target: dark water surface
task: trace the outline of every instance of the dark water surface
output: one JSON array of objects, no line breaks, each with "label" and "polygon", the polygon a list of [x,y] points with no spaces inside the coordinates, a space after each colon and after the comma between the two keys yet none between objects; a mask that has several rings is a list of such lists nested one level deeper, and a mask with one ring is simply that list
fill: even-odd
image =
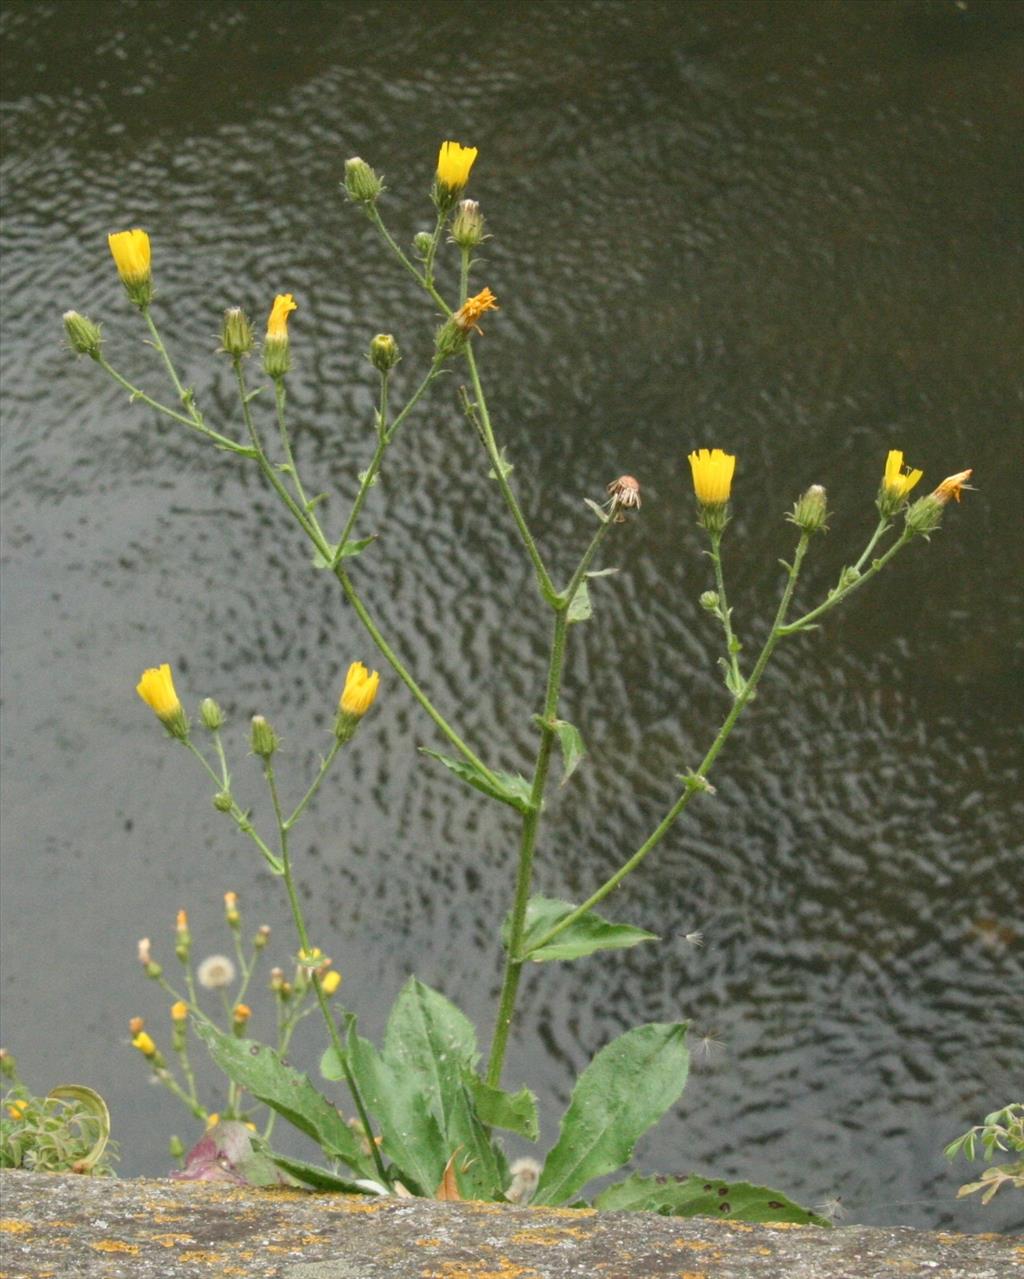
[{"label": "dark water surface", "polygon": [[[662,945],[528,973],[505,1077],[537,1090],[548,1144],[575,1074],[609,1038],[640,1021],[687,1018],[706,1042],[681,1103],[638,1149],[638,1166],[764,1180],[813,1205],[840,1196],[848,1220],[1003,1230],[1023,1224],[1019,1202],[958,1202],[942,1144],[1022,1089],[1020,355],[1023,6],[997,3],[89,3],[6,3],[4,46],[4,1039],[36,1089],[84,1081],[109,1097],[125,1175],[164,1171],[167,1133],[195,1134],[128,1045],[127,1018],[142,1012],[167,1045],[164,1003],[135,967],[135,939],[148,934],[170,968],[174,910],[189,907],[198,955],[225,948],[220,894],[237,889],[251,925],[270,922],[277,963],[291,948],[281,887],[215,813],[195,763],[167,741],[132,691],[142,667],[169,660],[188,705],[215,694],[232,713],[234,771],[243,800],[268,817],[244,725],[265,712],[285,739],[278,774],[296,798],[326,741],[343,670],[372,646],[257,478],[127,397],[63,347],[59,314],[73,305],[103,322],[109,357],[157,394],[170,394],[107,258],[106,232],[139,224],[153,236],[158,319],[211,421],[239,430],[228,370],[212,356],[222,307],[240,302],[262,319],[275,291],[295,292],[290,400],[300,465],[337,525],[372,450],[373,376],[362,355],[373,332],[394,330],[405,350],[398,393],[419,379],[435,318],[337,189],[346,156],[358,152],[387,173],[386,214],[403,244],[431,219],[425,196],[439,139],[452,136],[481,148],[472,184],[493,230],[482,276],[502,301],[477,349],[526,513],[559,579],[569,572],[594,523],[582,500],[625,471],[644,485],[642,516],[616,532],[604,561],[624,571],[594,584],[596,619],[574,633],[562,713],[583,729],[590,757],[566,790],[552,790],[537,862],[540,890],[582,900],[659,820],[726,710],[715,627],[696,603],[710,572],[694,524],[686,451],[715,444],[740,455],[726,559],[738,626],[755,644],[794,538],[781,515],[809,482],[827,484],[834,516],[799,588],[809,607],[865,540],[885,451],[900,446],[930,484],[972,465],[978,491],[820,631],[785,645],[716,771],[717,798],[697,803],[608,911],[663,935]],[[517,822],[416,753],[442,741],[386,668],[380,702],[298,833],[311,930],[345,974],[344,994],[372,1036],[409,971],[442,988],[489,1034],[500,969],[494,922],[509,904]],[[397,444],[362,522],[381,542],[353,571],[370,606],[439,705],[498,767],[530,768],[548,626],[451,380],[435,390]],[[309,1021],[293,1056],[312,1065],[320,1036]]]}]

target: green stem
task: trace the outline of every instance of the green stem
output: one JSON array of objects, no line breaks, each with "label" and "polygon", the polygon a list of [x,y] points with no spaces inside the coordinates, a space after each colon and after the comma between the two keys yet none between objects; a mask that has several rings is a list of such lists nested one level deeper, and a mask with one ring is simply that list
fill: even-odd
[{"label": "green stem", "polygon": [[[310,970],[310,979],[334,1049],[342,1069],[369,1144],[378,1176],[382,1184],[391,1188],[377,1144],[373,1139],[370,1118],[360,1090],[352,1072],[337,1026],[317,973]],[[278,825],[283,875],[303,957],[312,953],[312,949],[293,877],[288,842],[288,829],[280,802],[272,766],[269,758],[264,761],[264,772]]]},{"label": "green stem", "polygon": [[721,544],[721,532],[708,532],[712,548],[709,554],[714,566],[716,588],[719,599],[719,613],[723,626],[726,642],[727,662],[732,678],[730,689],[735,697],[743,687],[743,680],[738,663],[738,653],[739,645],[735,638],[731,623],[730,610],[727,602],[720,548]]},{"label": "green stem", "polygon": [[493,1087],[499,1087],[523,964],[519,956],[532,880],[533,859],[544,794],[556,732],[554,722],[557,715],[568,623],[567,608],[562,608],[555,614],[544,709],[541,721],[541,737],[532,781],[529,810],[524,814],[520,840],[517,875],[503,980],[490,1053],[486,1082]]},{"label": "green stem", "polygon": [[256,832],[247,815],[223,786],[223,781],[217,774],[206,759],[190,739],[185,739],[183,743],[199,761],[218,787],[219,792],[228,794],[231,801],[231,808],[226,811],[242,832],[254,842],[276,875],[280,875],[284,872],[280,861]]},{"label": "green stem", "polygon": [[492,772],[449,724],[434,706],[385,639],[361,601],[342,563],[334,567],[334,572],[355,612],[381,653],[430,718],[454,748],[498,790],[504,789],[502,785]]},{"label": "green stem", "polygon": [[319,788],[336,756],[342,744],[336,737],[327,755],[323,760],[318,774],[302,799],[288,818],[283,824],[286,831],[291,829]]},{"label": "green stem", "polygon": [[853,572],[860,572],[872,551],[880,538],[890,526],[891,522],[888,517],[883,516],[869,541],[857,561],[853,567]]},{"label": "green stem", "polygon": [[[860,588],[874,576],[911,540],[913,535],[907,528],[899,538],[857,578],[846,585],[835,590],[818,606],[780,629],[780,635],[787,636],[806,627],[837,605],[854,591]],[[869,547],[877,540],[877,533]],[[863,563],[864,555],[858,563]]]},{"label": "green stem", "polygon": [[316,516],[303,488],[294,457],[285,412],[286,391],[283,377],[274,378],[276,414],[280,439],[297,497],[311,524],[325,541]]},{"label": "green stem", "polygon": [[471,262],[471,250],[465,247],[461,250],[460,273],[460,282],[459,295],[460,307],[466,302],[468,295],[468,291]]},{"label": "green stem", "polygon": [[386,227],[375,205],[368,205],[367,210],[368,216],[396,258],[413,277],[420,286],[425,289],[446,316],[452,315],[451,309],[435,288],[432,281],[413,264],[397,244]]},{"label": "green stem", "polygon": [[202,416],[196,407],[192,393],[184,388],[180,380],[153,319],[148,304],[140,309],[152,337],[154,346],[160,355],[180,400],[191,418],[196,425],[204,426]]},{"label": "green stem", "polygon": [[803,533],[797,546],[792,566],[788,566],[788,578],[770,631],[749,678],[745,683],[696,772],[687,776],[683,792],[648,838],[629,859],[582,904],[532,944],[529,951],[519,958],[523,963],[533,951],[540,949],[594,908],[606,897],[636,868],[661,840],[687,806],[695,794],[708,788],[706,778],[744,708],[751,698],[776,646],[787,630],[782,624],[789,608],[809,539],[808,535]]},{"label": "green stem", "polygon": [[481,429],[486,449],[491,462],[493,471],[526,550],[533,565],[542,595],[550,603],[554,601],[557,593],[526,523],[516,498],[506,478],[495,440],[492,426],[471,342],[466,345],[465,356],[470,372]]},{"label": "green stem", "polygon": [[133,399],[138,399],[160,413],[198,432],[215,443],[219,447],[249,458],[254,457],[253,450],[247,446],[241,445],[191,418],[182,414],[154,399],[128,381],[101,356],[96,356],[97,362],[114,381],[129,393]]}]

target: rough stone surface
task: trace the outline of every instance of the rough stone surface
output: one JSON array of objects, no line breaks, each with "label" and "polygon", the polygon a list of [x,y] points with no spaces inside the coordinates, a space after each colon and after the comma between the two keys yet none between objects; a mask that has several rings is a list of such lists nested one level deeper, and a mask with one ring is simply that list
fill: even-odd
[{"label": "rough stone surface", "polygon": [[213,1183],[108,1179],[10,1172],[0,1175],[0,1273],[4,1279],[206,1279],[212,1276],[277,1279],[867,1279],[929,1276],[938,1279],[1024,1279],[1024,1246],[1020,1240],[988,1235],[969,1236],[895,1229],[741,1225],[704,1218],[674,1219],[649,1215],[308,1194],[287,1189],[262,1191]]}]

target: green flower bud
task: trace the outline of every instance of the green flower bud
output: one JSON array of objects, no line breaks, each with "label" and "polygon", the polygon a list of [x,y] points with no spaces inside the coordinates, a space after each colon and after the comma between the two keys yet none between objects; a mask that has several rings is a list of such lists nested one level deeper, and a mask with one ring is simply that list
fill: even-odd
[{"label": "green flower bud", "polygon": [[391,334],[378,334],[372,339],[369,350],[369,358],[374,367],[382,373],[388,373],[401,359],[397,343]]},{"label": "green flower bud", "polygon": [[382,179],[368,164],[359,157],[352,157],[345,162],[345,174],[344,185],[349,198],[355,202],[369,205],[374,203],[384,188]]},{"label": "green flower bud", "polygon": [[266,719],[262,715],[257,715],[252,718],[251,727],[251,747],[254,754],[268,761],[276,750],[279,744],[278,738]]},{"label": "green flower bud", "polygon": [[463,352],[468,341],[469,333],[456,323],[454,319],[450,319],[436,331],[435,346],[437,358],[441,360],[451,358]]},{"label": "green flower bud", "polygon": [[472,249],[478,246],[485,237],[484,219],[477,201],[466,199],[459,202],[451,227],[450,239],[463,249]]},{"label": "green flower bud", "polygon": [[709,590],[702,593],[699,598],[699,602],[702,608],[712,613],[719,608],[720,600],[718,593],[712,590]]},{"label": "green flower bud", "polygon": [[172,1135],[168,1144],[168,1151],[171,1158],[176,1159],[181,1159],[184,1155],[185,1151],[184,1146],[180,1138],[176,1135]]},{"label": "green flower bud", "polygon": [[429,232],[421,231],[414,236],[413,243],[414,250],[421,259],[425,259],[430,251],[433,241],[433,237]]},{"label": "green flower bud", "polygon": [[827,530],[826,520],[827,510],[826,490],[821,485],[812,485],[797,501],[787,518],[808,534],[813,534]]},{"label": "green flower bud", "polygon": [[100,353],[101,339],[100,327],[86,317],[70,309],[63,316],[65,331],[70,345],[77,355],[88,355],[94,359],[98,359]]},{"label": "green flower bud", "polygon": [[200,715],[202,722],[207,729],[212,732],[219,730],[224,722],[224,713],[213,698],[205,698],[200,705]]},{"label": "green flower bud", "polygon": [[236,359],[249,354],[253,349],[255,343],[253,331],[250,322],[241,308],[233,307],[225,311],[221,334],[221,350]]},{"label": "green flower bud", "polygon": [[213,798],[213,805],[216,810],[220,812],[226,813],[230,812],[233,806],[232,796],[227,791],[220,791]]}]

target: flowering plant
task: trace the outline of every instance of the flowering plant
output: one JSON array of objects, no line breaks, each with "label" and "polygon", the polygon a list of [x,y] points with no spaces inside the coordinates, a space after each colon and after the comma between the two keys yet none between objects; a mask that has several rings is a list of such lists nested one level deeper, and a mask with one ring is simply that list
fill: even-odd
[{"label": "flowering plant", "polygon": [[[535,1100],[527,1088],[505,1091],[502,1071],[524,965],[565,961],[657,940],[650,932],[597,915],[596,908],[649,856],[695,798],[712,790],[708,776],[779,644],[809,629],[875,577],[902,549],[938,530],[949,500],[958,500],[972,472],[960,471],[911,503],[921,472],[905,468],[901,451],[890,450],[875,499],[878,519],[864,547],[815,607],[793,616],[794,592],[812,541],[827,528],[827,492],[815,483],[797,498],[787,517],[797,530],[775,614],[755,659],[748,662],[726,593],[723,553],[738,458],[720,448],[695,448],[689,455],[699,523],[706,534],[714,581],[699,602],[721,626],[727,709],[701,761],[679,773],[679,794],[658,823],[614,872],[579,904],[535,894],[534,863],[549,777],[559,758],[564,785],[585,757],[584,735],[561,711],[561,687],[573,628],[591,619],[589,582],[615,570],[595,567],[615,529],[641,510],[641,483],[626,474],[605,485],[603,500],[587,500],[595,525],[568,580],[557,584],[523,514],[492,419],[475,352],[476,339],[500,305],[488,286],[471,293],[475,250],[486,236],[478,203],[464,198],[477,150],[446,141],[440,151],[431,195],[436,215],[433,230],[416,235],[411,254],[399,246],[380,214],[383,180],[365,161],[354,157],[344,166],[346,195],[369,219],[394,257],[441,314],[429,363],[400,410],[392,407],[392,378],[401,354],[392,334],[373,337],[367,354],[380,379],[372,451],[344,521],[332,533],[301,475],[288,426],[286,384],[292,356],[287,320],[297,305],[291,293],[276,296],[262,347],[262,369],[273,385],[277,442],[272,449],[254,412],[245,362],[257,347],[252,325],[239,306],[224,314],[220,348],[230,359],[238,389],[241,432],[212,428],[182,381],[153,318],[150,241],[141,229],[110,236],[110,246],[129,298],[137,306],[179,402],[167,405],[131,382],[106,359],[99,327],[74,311],[64,316],[68,339],[135,398],[258,471],[313,548],[315,567],[333,574],[381,658],[436,727],[449,753],[425,752],[461,781],[518,814],[519,844],[510,909],[501,931],[504,973],[486,1066],[480,1070],[476,1029],[451,1001],[412,977],[398,997],[381,1048],[358,1035],[356,1015],[329,1001],[333,972],[309,936],[296,888],[290,840],[293,828],[378,695],[379,674],[354,661],[340,693],[333,745],[297,807],[289,813],[281,801],[274,769],[278,738],[262,715],[251,723],[250,744],[262,767],[274,815],[274,834],[261,834],[233,795],[218,705],[207,697],[199,710],[213,753],[199,747],[166,665],[144,673],[137,691],[170,733],[195,756],[215,784],[214,805],[250,839],[287,891],[298,937],[298,960],[329,1034],[320,1073],[348,1088],[352,1122],[276,1049],[250,1041],[236,1003],[230,1030],[220,1029],[200,1007],[193,988],[176,992],[147,951],[144,963],[175,1000],[177,1022],[188,1021],[233,1083],[233,1120],[243,1089],[316,1140],[331,1167],[318,1167],[271,1153],[274,1164],[305,1185],[344,1189],[573,1205],[589,1183],[626,1165],[639,1137],[679,1099],[689,1070],[685,1023],[640,1025],[604,1046],[577,1081],[557,1139],[532,1177],[513,1176],[496,1129],[538,1140]],[[402,427],[444,371],[454,366],[469,377],[460,397],[513,532],[533,571],[539,604],[550,616],[551,641],[538,712],[536,755],[527,775],[502,772],[464,739],[381,632],[353,576],[374,539],[355,535],[363,506]],[[601,1191],[596,1205],[760,1220],[823,1221],[775,1191],[691,1173],[667,1179],[634,1175]],[[445,296],[438,275],[439,254],[449,242],[455,249],[459,277],[454,296]],[[135,1044],[151,1062],[160,1050],[141,1026]]]}]

